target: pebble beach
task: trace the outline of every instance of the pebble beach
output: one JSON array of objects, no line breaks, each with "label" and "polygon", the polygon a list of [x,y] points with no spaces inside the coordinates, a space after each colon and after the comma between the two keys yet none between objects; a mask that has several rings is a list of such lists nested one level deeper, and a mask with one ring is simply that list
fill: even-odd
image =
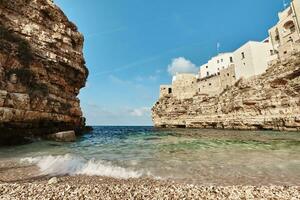
[{"label": "pebble beach", "polygon": [[170,199],[210,199],[214,200],[219,199],[249,199],[296,200],[300,199],[300,187],[291,185],[284,186],[276,185],[238,185],[234,186],[228,185],[192,184],[171,180],[164,179],[160,180],[152,178],[137,178],[121,179],[103,176],[89,176],[85,175],[67,176],[57,176],[41,175],[38,167],[34,165],[23,166],[13,162],[7,162],[3,161],[0,165],[0,200],[22,200],[33,199],[44,200],[67,199],[101,199],[105,200],[110,199]]},{"label": "pebble beach", "polygon": [[22,181],[11,183],[0,183],[0,200],[23,199],[40,199],[99,199],[262,199],[295,200],[300,199],[300,186],[206,186],[186,184],[182,184],[171,181],[161,181],[150,179],[129,179],[125,180],[103,177],[89,176],[65,176],[52,179],[48,177],[45,177],[38,180]]}]

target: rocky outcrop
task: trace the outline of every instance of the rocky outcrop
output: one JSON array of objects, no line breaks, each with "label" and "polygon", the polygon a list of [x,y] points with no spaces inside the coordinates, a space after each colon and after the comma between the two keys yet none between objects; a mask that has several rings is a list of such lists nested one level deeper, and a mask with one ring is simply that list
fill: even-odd
[{"label": "rocky outcrop", "polygon": [[44,135],[66,130],[74,130],[79,131],[84,126],[85,122],[81,111],[79,99],[77,97],[81,88],[85,86],[88,73],[83,56],[82,49],[84,40],[82,35],[78,32],[77,28],[51,0],[0,0],[0,138],[11,137],[18,135],[26,136],[35,135]]},{"label": "rocky outcrop", "polygon": [[233,86],[222,92],[221,95],[211,97],[203,95],[196,95],[192,98],[183,100],[178,100],[171,96],[160,98],[152,109],[152,115],[154,123],[156,127],[172,127],[205,128],[231,129],[254,130],[260,129],[267,130],[275,130],[300,131],[300,53],[296,53],[289,58],[283,61],[278,61],[270,66],[266,73],[248,80],[240,80]]}]

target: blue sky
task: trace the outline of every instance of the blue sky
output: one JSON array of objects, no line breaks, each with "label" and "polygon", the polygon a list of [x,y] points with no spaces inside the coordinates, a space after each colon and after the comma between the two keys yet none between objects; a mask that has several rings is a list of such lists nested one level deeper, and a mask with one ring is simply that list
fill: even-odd
[{"label": "blue sky", "polygon": [[159,96],[159,84],[168,84],[172,81],[170,73],[180,69],[193,71],[217,53],[216,43],[220,43],[220,51],[225,52],[234,50],[249,40],[262,40],[267,37],[267,30],[278,22],[277,13],[283,9],[283,0],[147,0],[53,0],[78,27],[85,37],[84,51],[85,57],[90,73],[86,88],[82,89],[80,95],[82,109],[89,125],[152,125],[150,109]]}]

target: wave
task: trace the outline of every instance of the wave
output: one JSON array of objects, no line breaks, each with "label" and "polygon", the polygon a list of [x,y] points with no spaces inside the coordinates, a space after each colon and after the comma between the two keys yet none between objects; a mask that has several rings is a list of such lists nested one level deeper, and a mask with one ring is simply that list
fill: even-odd
[{"label": "wave", "polygon": [[69,154],[59,156],[55,156],[49,155],[51,156],[32,157],[24,158],[20,160],[23,163],[34,164],[38,166],[42,175],[49,175],[53,176],[66,175],[86,175],[90,176],[94,175],[99,176],[104,176],[122,179],[137,178],[141,177],[143,173],[127,169],[117,166],[115,166],[110,163],[103,161],[98,161],[94,159],[88,160],[81,157]]}]

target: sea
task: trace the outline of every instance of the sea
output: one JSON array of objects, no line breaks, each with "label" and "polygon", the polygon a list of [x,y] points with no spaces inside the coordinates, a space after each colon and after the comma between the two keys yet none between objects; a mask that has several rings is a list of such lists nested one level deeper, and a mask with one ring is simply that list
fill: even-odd
[{"label": "sea", "polygon": [[25,165],[34,165],[38,167],[40,174],[52,176],[76,175],[97,176],[104,176],[122,179],[137,178],[151,178],[159,180],[169,180],[186,183],[208,185],[259,185],[263,184],[272,185],[298,185],[300,181],[300,132],[251,131],[223,130],[189,129],[157,129],[153,127],[113,126],[95,126],[92,131],[79,137],[76,142],[62,143],[52,141],[38,140],[24,145],[4,147],[0,147],[0,163],[9,160]]}]

